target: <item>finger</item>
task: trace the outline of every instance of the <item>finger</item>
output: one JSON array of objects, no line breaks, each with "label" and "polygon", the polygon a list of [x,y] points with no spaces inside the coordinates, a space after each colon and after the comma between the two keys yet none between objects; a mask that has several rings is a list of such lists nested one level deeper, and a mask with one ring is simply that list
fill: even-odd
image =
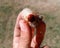
[{"label": "finger", "polygon": [[36,44],[37,44],[36,41],[36,35],[35,35],[32,40],[31,43],[31,47],[34,48],[35,48]]},{"label": "finger", "polygon": [[14,30],[14,37],[21,35],[20,34],[20,30],[19,21],[21,20],[21,16],[22,16],[20,12],[17,18]]},{"label": "finger", "polygon": [[29,48],[30,46],[32,36],[32,32],[30,27],[28,23],[26,21],[22,20],[21,19],[19,23],[20,25],[21,31],[20,42],[19,46],[23,48]]},{"label": "finger", "polygon": [[18,48],[18,45],[20,37],[20,30],[19,21],[21,18],[20,12],[17,18],[15,26],[14,31],[13,43],[13,48]]}]

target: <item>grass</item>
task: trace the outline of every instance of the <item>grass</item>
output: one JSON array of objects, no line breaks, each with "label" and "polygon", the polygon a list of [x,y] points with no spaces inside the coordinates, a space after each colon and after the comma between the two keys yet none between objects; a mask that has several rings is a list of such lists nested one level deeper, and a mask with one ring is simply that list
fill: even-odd
[{"label": "grass", "polygon": [[[14,30],[15,21],[15,22],[18,14],[23,8],[28,7],[31,8],[35,10],[35,9],[40,11],[40,9],[39,9],[40,7],[39,6],[35,6],[35,7],[38,7],[38,9],[34,8],[34,6],[32,7],[30,6],[31,4],[29,4],[27,3],[28,5],[25,6],[25,4],[20,4],[20,7],[19,4],[15,3],[13,7],[13,4],[11,4],[12,1],[10,2],[8,1],[8,3],[3,4],[0,6],[0,48],[12,48],[12,40],[13,40],[13,30]],[[57,16],[60,18],[58,15],[55,16],[54,12],[51,13],[51,11],[49,10],[48,11],[43,11],[43,10],[41,10],[42,11],[42,13],[40,12],[45,18],[44,18],[44,22],[46,23],[46,34],[45,34],[45,37],[44,40],[41,46],[46,45],[50,46],[51,48],[60,48],[60,24],[58,22],[59,20],[56,20],[57,19]],[[60,12],[56,11],[57,14]],[[47,10],[46,7],[45,10]],[[10,3],[11,5],[9,5]],[[21,3],[21,2],[18,2]],[[16,5],[16,4],[18,4]],[[16,7],[16,6],[18,6]],[[4,2],[4,1],[3,1]],[[1,4],[1,3],[0,3]],[[34,5],[34,4],[33,5]],[[43,8],[43,7],[42,7]]]},{"label": "grass", "polygon": [[5,16],[7,13],[7,15],[12,13],[13,8],[11,7],[13,6],[7,6],[4,5],[0,6],[0,12],[5,13]]}]

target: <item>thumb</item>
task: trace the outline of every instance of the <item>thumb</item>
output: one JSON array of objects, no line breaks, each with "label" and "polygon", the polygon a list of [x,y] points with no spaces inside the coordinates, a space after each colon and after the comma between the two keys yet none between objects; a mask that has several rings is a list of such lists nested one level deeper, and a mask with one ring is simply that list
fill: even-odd
[{"label": "thumb", "polygon": [[31,28],[27,22],[23,20],[20,20],[19,24],[20,24],[21,33],[20,38],[20,45],[19,43],[20,48],[29,48],[31,43],[32,34],[31,31],[32,33]]}]

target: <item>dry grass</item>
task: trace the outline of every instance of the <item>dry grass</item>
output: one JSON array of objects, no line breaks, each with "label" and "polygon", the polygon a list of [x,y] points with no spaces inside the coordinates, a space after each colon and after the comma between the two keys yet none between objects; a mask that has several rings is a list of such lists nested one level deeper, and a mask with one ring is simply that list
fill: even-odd
[{"label": "dry grass", "polygon": [[44,20],[46,24],[47,28],[46,26],[46,32],[44,40],[41,46],[46,45],[48,45],[52,48],[60,48],[60,20],[59,22],[60,18],[60,2],[59,4],[60,1],[59,0],[55,1],[57,0],[13,0],[15,1],[11,0],[0,0],[0,48],[12,48],[12,45],[13,33],[15,22],[16,19],[18,14],[23,8],[27,7],[39,12],[39,14],[43,15],[44,16]]}]

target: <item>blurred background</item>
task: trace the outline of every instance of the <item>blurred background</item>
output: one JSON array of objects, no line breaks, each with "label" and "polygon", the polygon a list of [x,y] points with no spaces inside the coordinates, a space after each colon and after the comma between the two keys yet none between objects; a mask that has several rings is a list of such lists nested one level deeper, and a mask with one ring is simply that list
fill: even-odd
[{"label": "blurred background", "polygon": [[51,47],[52,48],[60,48],[60,0],[0,0],[0,48],[12,48],[13,34],[15,23],[16,19],[18,14],[22,9],[27,7],[33,9],[34,11],[38,11],[39,13],[39,15],[43,15],[44,17],[44,21],[46,24],[46,30],[45,37],[41,46],[47,45]]}]

